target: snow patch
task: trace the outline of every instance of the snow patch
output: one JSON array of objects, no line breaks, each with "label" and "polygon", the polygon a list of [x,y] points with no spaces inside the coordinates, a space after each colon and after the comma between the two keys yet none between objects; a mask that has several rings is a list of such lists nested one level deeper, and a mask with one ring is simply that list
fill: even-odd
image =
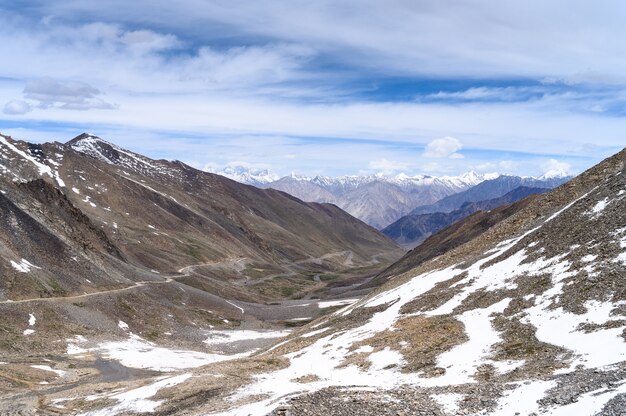
[{"label": "snow patch", "polygon": [[260,339],[272,339],[285,337],[291,333],[291,330],[277,331],[264,331],[242,330],[233,330],[231,331],[225,330],[219,331],[211,331],[208,335],[210,336],[203,342],[209,345],[215,345]]},{"label": "snow patch", "polygon": [[439,404],[446,415],[456,415],[459,409],[459,402],[463,399],[463,395],[455,393],[445,393],[441,394],[430,395],[432,399]]},{"label": "snow patch", "polygon": [[328,308],[333,307],[349,305],[353,304],[359,300],[360,299],[341,299],[343,300],[330,301],[326,301],[318,302],[317,304],[320,309]]},{"label": "snow patch", "polygon": [[505,416],[512,416],[516,414],[523,415],[539,414],[539,405],[538,401],[543,398],[548,390],[556,386],[556,381],[534,381],[528,384],[520,383],[515,383],[511,384],[514,388],[506,393],[503,397],[498,400],[497,406],[495,414]]},{"label": "snow patch", "polygon": [[[531,324],[537,328],[536,335],[539,341],[563,347],[571,351],[576,355],[570,366],[571,371],[579,364],[587,368],[603,367],[618,362],[626,360],[626,344],[621,337],[624,327],[601,329],[588,333],[578,330],[580,323],[584,322],[601,325],[610,320],[610,313],[616,306],[624,304],[625,302],[614,303],[608,302],[589,301],[584,304],[588,311],[580,316],[563,310],[563,308],[549,309],[550,303],[546,297],[542,297],[534,307],[526,310],[527,314],[523,321]],[[602,345],[602,353],[598,353],[598,345]]]},{"label": "snow patch", "polygon": [[493,328],[489,316],[493,313],[501,313],[508,305],[511,299],[505,299],[487,308],[471,310],[464,313],[456,318],[464,324],[466,333],[469,339],[467,342],[456,346],[449,351],[442,354],[438,357],[438,366],[446,369],[445,374],[437,379],[437,383],[453,384],[462,384],[475,382],[471,377],[475,372],[478,366],[492,362],[489,358],[492,346],[501,341],[501,337]]},{"label": "snow patch", "polygon": [[369,359],[372,365],[370,369],[375,371],[380,370],[393,366],[400,366],[404,361],[401,353],[390,349],[391,348],[387,347],[380,351],[369,354]]},{"label": "snow patch", "polygon": [[83,416],[107,416],[120,414],[141,413],[145,413],[154,412],[158,406],[162,404],[164,400],[150,400],[148,399],[156,395],[159,390],[181,384],[192,376],[191,374],[184,374],[176,376],[162,379],[152,384],[124,392],[111,395],[98,396],[105,397],[119,401],[116,405],[110,407],[81,414]]},{"label": "snow patch", "polygon": [[124,341],[115,341],[102,343],[92,348],[83,348],[75,345],[82,342],[75,339],[68,339],[67,353],[71,355],[89,352],[96,352],[107,358],[116,360],[126,367],[148,369],[164,372],[169,372],[184,369],[198,367],[212,363],[236,359],[250,354],[229,355],[213,354],[187,350],[177,350],[160,347],[153,343],[145,340],[131,332],[130,338]]},{"label": "snow patch", "polygon": [[12,260],[10,262],[13,268],[19,272],[26,273],[30,272],[32,268],[39,269],[41,268],[39,267],[34,265],[28,261],[24,259],[22,259],[20,263],[18,263]]},{"label": "snow patch", "polygon": [[609,202],[608,203],[608,198],[604,198],[603,200],[597,202],[592,209],[592,213],[596,215],[597,216],[598,215],[605,209]]},{"label": "snow patch", "polygon": [[67,371],[52,368],[48,365],[31,365],[32,368],[38,369],[55,373],[57,376],[61,377],[65,375]]}]

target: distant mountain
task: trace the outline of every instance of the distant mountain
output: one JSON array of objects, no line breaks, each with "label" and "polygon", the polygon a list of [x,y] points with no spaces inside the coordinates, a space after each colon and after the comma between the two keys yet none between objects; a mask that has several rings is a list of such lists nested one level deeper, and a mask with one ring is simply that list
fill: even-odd
[{"label": "distant mountain", "polygon": [[450,212],[458,209],[467,202],[477,202],[500,197],[521,186],[531,188],[540,188],[551,189],[560,185],[572,178],[569,176],[562,176],[554,174],[548,177],[544,176],[538,178],[507,175],[502,175],[496,178],[486,180],[464,191],[451,195],[445,197],[433,204],[419,206],[410,213],[415,215],[439,212]]},{"label": "distant mountain", "polygon": [[[267,184],[280,179],[280,177],[267,169],[239,166],[228,166],[220,170],[206,169],[207,172],[218,174],[238,182],[259,187],[262,187]],[[315,202],[321,202],[320,200]]]},{"label": "distant mountain", "polygon": [[287,176],[274,181],[261,183],[257,180],[246,180],[245,168],[237,168],[237,177],[226,170],[217,172],[233,179],[264,188],[271,188],[283,191],[305,201],[333,203],[352,215],[380,230],[420,205],[431,204],[445,197],[468,189],[487,179],[494,179],[498,174],[481,175],[474,172],[468,172],[459,176],[447,176],[437,177],[420,175],[410,176],[403,174],[388,176],[380,174],[363,176],[349,176],[333,177],[323,176],[307,177],[295,175]]},{"label": "distant mountain", "polygon": [[549,189],[543,188],[532,188],[520,186],[501,197],[477,202],[466,202],[458,209],[449,213],[445,212],[438,212],[426,214],[410,214],[401,218],[381,231],[401,245],[412,248],[419,244],[427,238],[454,223],[478,211],[488,211],[503,205],[510,204],[526,197],[530,195],[544,193]]}]

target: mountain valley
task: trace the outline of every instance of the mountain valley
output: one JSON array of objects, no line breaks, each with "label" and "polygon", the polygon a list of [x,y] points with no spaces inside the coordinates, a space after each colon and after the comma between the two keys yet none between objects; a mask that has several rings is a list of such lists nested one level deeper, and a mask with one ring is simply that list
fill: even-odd
[{"label": "mountain valley", "polygon": [[425,239],[423,243],[406,254],[389,238],[330,204],[306,203],[280,191],[251,187],[174,162],[146,158],[86,133],[67,143],[35,145],[0,136],[2,171],[0,251],[3,260],[0,386],[0,414],[103,415],[149,413],[157,415],[271,415],[434,414],[443,415],[618,414],[625,410],[626,362],[623,277],[626,228],[626,149],[553,190],[518,188],[503,200],[465,204],[467,216]]}]

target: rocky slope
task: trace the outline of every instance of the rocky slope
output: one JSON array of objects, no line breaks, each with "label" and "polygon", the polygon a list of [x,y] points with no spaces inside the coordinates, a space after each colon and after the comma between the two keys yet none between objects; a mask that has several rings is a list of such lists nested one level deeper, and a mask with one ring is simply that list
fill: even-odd
[{"label": "rocky slope", "polygon": [[546,192],[547,188],[532,188],[521,186],[500,197],[483,201],[471,202],[466,202],[458,209],[451,212],[438,212],[426,214],[410,214],[403,217],[383,229],[382,232],[395,241],[405,247],[412,248],[420,244],[427,238],[454,223],[478,211],[488,211],[503,205],[510,204],[531,195]]},{"label": "rocky slope", "polygon": [[[256,268],[252,275],[298,275],[290,266],[314,261],[316,270],[334,270],[371,265],[373,256],[380,261],[392,259],[402,252],[386,237],[332,205],[305,203],[281,192],[243,185],[220,176],[199,171],[178,162],[152,160],[125,150],[96,137],[84,134],[66,144],[54,143],[35,145],[0,137],[3,171],[1,178],[5,225],[0,231],[5,234],[3,247],[5,280],[1,283],[4,299],[16,300],[25,297],[46,296],[53,292],[76,294],[129,283],[129,279],[99,279],[98,273],[115,275],[118,270],[126,276],[128,267],[154,273],[175,273],[186,266],[239,259],[243,270]],[[275,283],[279,295],[281,285],[287,289],[291,284],[287,276]],[[27,273],[11,265],[20,263],[31,264]],[[85,268],[93,269],[94,279],[84,280]],[[188,279],[188,283],[201,288],[206,282]],[[22,276],[23,284],[10,285],[15,276]],[[247,273],[239,273],[237,277],[244,278]]]},{"label": "rocky slope", "polygon": [[502,221],[515,214],[526,207],[540,195],[535,194],[511,204],[502,205],[490,211],[478,211],[438,232],[427,238],[423,243],[407,252],[402,258],[380,273],[365,285],[369,287],[379,287],[390,278],[404,273],[428,261],[444,254],[459,246],[468,242],[484,233]]},{"label": "rocky slope", "polygon": [[[626,413],[626,292],[623,280],[626,273],[626,149],[551,192],[522,201],[526,205],[469,241],[392,279],[377,292],[299,330],[271,348],[248,359],[208,367],[194,372],[195,378],[156,396],[169,402],[158,409],[163,415],[176,410],[177,414],[274,415],[426,414],[455,415],[620,415]],[[212,375],[237,372],[237,379],[228,376],[215,380]]]},{"label": "rocky slope", "polygon": [[[126,334],[117,326],[120,320],[131,326],[136,334],[157,342],[175,343],[198,348],[202,335],[211,328],[227,328],[271,322],[293,319],[311,320],[323,312],[314,305],[284,312],[263,304],[299,297],[322,288],[329,282],[370,277],[404,252],[376,230],[329,204],[305,203],[279,191],[263,190],[195,169],[178,162],[148,159],[90,135],[82,135],[66,144],[59,143],[31,144],[0,135],[0,315],[0,362],[33,354],[65,354],[65,339],[74,336],[104,339]],[[26,379],[0,365],[0,388],[19,385]]]}]

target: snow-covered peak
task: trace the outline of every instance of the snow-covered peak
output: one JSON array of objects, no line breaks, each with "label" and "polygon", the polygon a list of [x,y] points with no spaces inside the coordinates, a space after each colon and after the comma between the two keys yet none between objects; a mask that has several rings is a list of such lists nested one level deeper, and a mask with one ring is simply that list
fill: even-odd
[{"label": "snow-covered peak", "polygon": [[222,175],[243,183],[254,185],[267,185],[278,180],[287,178],[298,181],[307,181],[326,189],[340,189],[345,191],[376,182],[386,183],[400,186],[404,188],[411,187],[430,186],[436,183],[448,187],[460,190],[476,185],[485,180],[496,178],[501,175],[496,173],[480,174],[472,171],[456,176],[446,176],[410,175],[403,173],[392,175],[377,173],[365,175],[345,175],[336,177],[319,175],[310,177],[294,173],[282,178],[267,169],[263,169],[233,165],[220,170],[209,170],[210,172]]},{"label": "snow-covered peak", "polygon": [[112,143],[106,141],[99,137],[89,133],[83,133],[67,143],[72,149],[78,152],[113,164],[110,158],[105,154],[104,147],[109,147],[117,151],[123,150]]},{"label": "snow-covered peak", "polygon": [[85,154],[89,154],[94,153],[94,157],[96,154],[93,152],[100,153],[96,150],[102,145],[107,145],[117,149],[117,146],[93,134],[89,133],[83,133],[66,143],[74,150]]},{"label": "snow-covered peak", "polygon": [[264,185],[278,180],[280,177],[266,168],[260,168],[238,165],[230,165],[220,170],[212,169],[207,169],[207,171],[223,176],[241,183],[253,185]]},{"label": "snow-covered peak", "polygon": [[161,161],[157,161],[124,149],[97,136],[87,133],[83,133],[65,144],[75,151],[110,164],[119,166],[149,175],[163,175],[174,176],[175,169]]},{"label": "snow-covered peak", "polygon": [[552,179],[565,178],[571,176],[566,170],[562,169],[550,169],[543,174],[537,179]]},{"label": "snow-covered peak", "polygon": [[491,172],[493,173],[489,173],[483,174],[484,181],[485,180],[491,180],[496,179],[501,176],[501,174],[496,172]]}]

